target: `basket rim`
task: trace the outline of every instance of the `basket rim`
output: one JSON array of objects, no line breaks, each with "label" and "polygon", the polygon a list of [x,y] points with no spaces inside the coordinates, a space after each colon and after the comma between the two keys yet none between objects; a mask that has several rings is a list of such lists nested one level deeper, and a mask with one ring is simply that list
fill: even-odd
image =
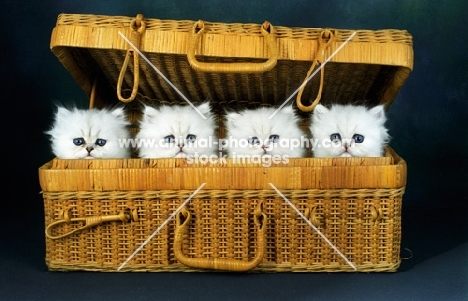
[{"label": "basket rim", "polygon": [[[173,164],[183,162],[179,159],[106,159],[92,160],[101,163],[95,166],[91,165],[89,160],[77,160],[53,159],[39,168],[39,179],[42,190],[46,192],[63,191],[121,191],[191,189],[197,189],[201,183],[206,183],[203,189],[214,190],[271,190],[269,183],[273,183],[278,189],[295,190],[320,189],[398,189],[406,186],[407,163],[391,149],[394,163],[377,165],[344,165],[340,166],[332,165],[326,166],[318,164],[310,166],[286,166],[264,167],[258,164],[239,166],[223,166],[219,167],[182,165],[178,166]],[[298,158],[297,161],[310,162],[314,161],[321,162],[319,158]],[[119,167],[115,165],[130,162],[143,164],[127,167]],[[54,169],[53,165],[65,163],[61,169]],[[149,167],[145,162],[159,163]]]}]

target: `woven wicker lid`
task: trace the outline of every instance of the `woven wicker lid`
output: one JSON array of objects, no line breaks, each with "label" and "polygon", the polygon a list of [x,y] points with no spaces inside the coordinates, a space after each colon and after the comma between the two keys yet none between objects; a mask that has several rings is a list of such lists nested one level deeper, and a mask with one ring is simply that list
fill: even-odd
[{"label": "woven wicker lid", "polygon": [[[304,87],[302,93],[302,103],[307,106],[317,97],[321,85],[320,101],[325,104],[333,102],[377,104],[391,104],[413,68],[412,36],[406,30],[362,30],[311,28],[290,28],[265,22],[261,24],[232,24],[185,20],[163,20],[148,18],[139,15],[132,17],[73,14],[60,14],[51,37],[51,50],[89,96],[95,91],[95,107],[119,102],[118,93],[123,99],[132,100],[132,90],[136,100],[166,103],[183,103],[185,97],[195,103],[203,102],[208,99],[219,107],[239,105],[245,107],[263,105],[279,105],[292,98],[307,77],[307,73],[315,61],[314,74]],[[136,45],[139,51],[134,51],[130,44]],[[97,86],[93,92],[93,83]]]}]

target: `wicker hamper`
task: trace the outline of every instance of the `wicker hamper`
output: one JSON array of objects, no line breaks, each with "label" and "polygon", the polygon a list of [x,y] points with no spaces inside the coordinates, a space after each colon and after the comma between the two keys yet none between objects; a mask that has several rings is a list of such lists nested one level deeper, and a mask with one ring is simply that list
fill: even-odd
[{"label": "wicker hamper", "polygon": [[[46,264],[50,270],[127,271],[210,271],[214,270],[272,272],[367,272],[396,271],[400,264],[401,219],[402,199],[406,183],[406,163],[388,146],[385,156],[378,158],[299,158],[265,167],[260,163],[235,163],[231,159],[190,164],[182,159],[137,159],[66,160],[54,158],[39,168],[39,178],[44,201],[46,246]],[[90,107],[102,107],[122,101],[137,132],[142,103],[186,104],[186,98],[197,104],[209,99],[219,114],[227,107],[279,106],[293,95],[305,127],[312,107],[319,101],[324,104],[334,101],[390,105],[413,68],[412,37],[404,30],[353,30],[283,27],[270,24],[229,24],[198,21],[176,21],[131,17],[61,14],[52,33],[51,50],[90,98]]]}]

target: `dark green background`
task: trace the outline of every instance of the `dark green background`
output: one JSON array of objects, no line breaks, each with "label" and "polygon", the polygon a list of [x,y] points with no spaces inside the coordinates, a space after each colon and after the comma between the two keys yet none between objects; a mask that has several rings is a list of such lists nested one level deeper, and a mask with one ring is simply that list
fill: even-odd
[{"label": "dark green background", "polygon": [[[392,137],[391,145],[408,163],[408,182],[403,201],[403,257],[410,257],[404,248],[409,248],[414,256],[402,264],[403,271],[468,241],[467,229],[468,221],[468,133],[468,37],[465,18],[468,12],[468,2],[464,0],[438,1],[421,0],[351,1],[344,0],[234,1],[195,0],[155,1],[42,0],[16,1],[2,1],[1,18],[1,104],[3,177],[2,184],[2,225],[0,229],[0,257],[6,259],[0,265],[8,269],[0,278],[8,282],[8,275],[14,274],[17,279],[23,279],[22,271],[41,271],[45,270],[44,259],[43,206],[38,177],[38,168],[53,157],[44,131],[50,127],[55,102],[73,102],[83,107],[87,107],[87,97],[49,49],[50,35],[59,13],[119,15],[134,16],[139,12],[148,18],[202,20],[221,22],[262,23],[265,19],[278,26],[350,29],[407,29],[414,39],[414,69],[389,110],[388,126]],[[417,274],[402,274],[400,278],[380,278],[372,276],[365,278],[370,284],[346,287],[344,282],[333,283],[360,297],[359,288],[380,299],[380,291],[371,291],[373,283],[395,298],[399,291],[385,285],[388,280],[411,284],[422,277],[418,285],[428,292],[424,300],[430,300],[431,285],[427,286],[423,269]],[[36,283],[42,290],[42,297],[52,287],[70,298],[66,288],[74,278],[64,281],[64,276],[50,275],[40,272],[23,280],[33,282],[40,277],[44,282]],[[332,278],[310,276],[297,279],[297,285],[289,284],[289,296],[306,296],[303,285],[313,285],[306,279],[315,279],[325,288]],[[263,284],[228,275],[227,281],[252,287]],[[103,277],[86,275],[111,286],[115,275]],[[221,276],[199,275],[197,279],[212,281],[226,281]],[[280,286],[287,276],[279,275],[270,279],[272,285]],[[23,289],[19,286],[9,286],[7,292],[17,293]],[[53,279],[64,286],[43,285]],[[149,276],[138,280],[149,282],[159,276]],[[419,293],[408,288],[405,294],[415,296]],[[347,282],[357,278],[335,276]],[[181,279],[174,275],[164,275],[165,279]],[[308,295],[321,294],[315,285],[315,290]],[[451,284],[446,285],[447,292],[453,292]],[[120,279],[138,279],[122,275]],[[455,261],[452,266],[467,263]],[[234,295],[238,291],[231,288],[230,293]],[[133,293],[128,291],[128,297],[132,300]],[[212,294],[224,294],[219,289]],[[171,285],[172,292],[179,289]],[[447,271],[444,264],[440,271]]]}]

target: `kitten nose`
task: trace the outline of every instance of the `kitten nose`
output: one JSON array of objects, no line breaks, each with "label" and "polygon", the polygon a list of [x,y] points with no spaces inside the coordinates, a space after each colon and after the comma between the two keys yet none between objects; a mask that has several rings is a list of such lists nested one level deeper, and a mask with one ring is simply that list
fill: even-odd
[{"label": "kitten nose", "polygon": [[88,152],[89,153],[95,148],[91,147],[86,147],[86,149]]}]

